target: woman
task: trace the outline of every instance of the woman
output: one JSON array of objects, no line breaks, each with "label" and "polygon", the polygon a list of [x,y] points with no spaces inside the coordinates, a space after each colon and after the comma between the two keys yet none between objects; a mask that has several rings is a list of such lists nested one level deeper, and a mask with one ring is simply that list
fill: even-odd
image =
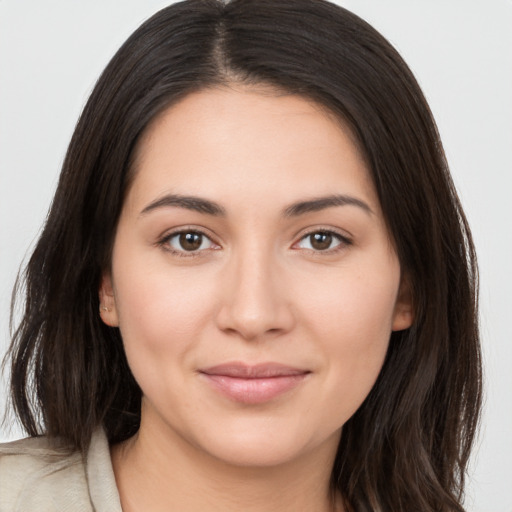
[{"label": "woman", "polygon": [[169,510],[277,510],[412,511],[463,510],[464,474],[478,418],[481,388],[475,292],[476,264],[470,233],[450,178],[434,122],[419,87],[401,58],[377,32],[350,12],[320,0],[235,0],[231,2],[189,0],[164,9],[139,28],[120,49],[97,83],[72,138],[48,221],[27,268],[26,310],[11,346],[13,404],[28,434],[34,438],[1,447],[1,510]]}]

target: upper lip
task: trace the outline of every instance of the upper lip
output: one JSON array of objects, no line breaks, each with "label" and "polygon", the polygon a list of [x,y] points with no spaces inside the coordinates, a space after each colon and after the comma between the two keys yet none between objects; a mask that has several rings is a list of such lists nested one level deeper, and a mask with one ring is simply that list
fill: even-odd
[{"label": "upper lip", "polygon": [[236,378],[251,379],[279,377],[301,375],[309,373],[311,371],[272,362],[268,363],[250,364],[239,362],[231,362],[206,368],[200,370],[200,373],[209,375],[224,376]]}]

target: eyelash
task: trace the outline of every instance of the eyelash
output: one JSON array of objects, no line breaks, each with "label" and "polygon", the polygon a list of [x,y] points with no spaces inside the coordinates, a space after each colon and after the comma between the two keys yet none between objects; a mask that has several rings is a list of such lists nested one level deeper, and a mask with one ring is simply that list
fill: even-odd
[{"label": "eyelash", "polygon": [[[169,242],[174,238],[183,234],[194,234],[202,236],[209,240],[212,244],[216,245],[211,238],[211,237],[201,230],[196,228],[185,228],[164,235],[157,243],[161,247],[175,256],[189,258],[200,257],[202,252],[208,249],[190,251],[173,249],[169,246]],[[334,247],[323,250],[305,249],[316,256],[336,253],[353,244],[352,240],[345,235],[331,229],[327,229],[317,228],[302,235],[298,241],[293,244],[294,246],[311,236],[317,234],[330,235],[340,243]]]},{"label": "eyelash", "polygon": [[199,257],[205,249],[192,251],[180,250],[176,250],[170,247],[169,242],[174,238],[183,234],[194,234],[199,235],[209,240],[212,244],[216,243],[212,241],[211,237],[201,230],[196,228],[184,228],[179,230],[169,233],[163,236],[157,243],[160,246],[166,251],[169,252],[175,256],[187,258]]},{"label": "eyelash", "polygon": [[353,244],[352,240],[348,237],[330,228],[328,229],[317,228],[303,234],[299,240],[293,244],[294,246],[311,236],[316,234],[329,235],[334,239],[336,239],[339,243],[335,247],[322,250],[308,249],[304,249],[316,256],[329,255],[334,254],[352,245]]}]

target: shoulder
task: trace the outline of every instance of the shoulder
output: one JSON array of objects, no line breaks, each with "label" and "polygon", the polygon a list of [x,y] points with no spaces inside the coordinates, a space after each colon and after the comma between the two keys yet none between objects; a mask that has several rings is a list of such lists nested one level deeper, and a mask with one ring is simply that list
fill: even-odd
[{"label": "shoulder", "polygon": [[4,444],[0,444],[0,512],[7,512],[22,511],[55,512],[63,510],[84,511],[91,510],[84,459],[80,452],[72,452],[57,441],[51,441],[44,437],[25,439]]}]

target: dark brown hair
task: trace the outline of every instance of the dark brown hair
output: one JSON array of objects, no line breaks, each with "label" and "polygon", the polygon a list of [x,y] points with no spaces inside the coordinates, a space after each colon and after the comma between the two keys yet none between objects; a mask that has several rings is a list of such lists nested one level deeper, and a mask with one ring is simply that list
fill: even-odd
[{"label": "dark brown hair", "polygon": [[56,194],[45,227],[24,273],[25,307],[10,348],[12,401],[17,414],[29,435],[63,436],[74,448],[85,449],[95,428],[102,424],[112,444],[129,438],[139,427],[141,392],[128,367],[119,330],[105,326],[99,318],[98,289],[102,270],[108,268],[116,226],[129,182],[134,150],[145,128],[159,112],[194,91],[228,83],[264,84],[312,99],[334,113],[353,133],[366,158],[405,277],[410,281],[416,309],[413,327],[392,334],[387,357],[375,386],[355,415],[345,424],[332,475],[332,487],[340,491],[348,511],[462,511],[464,477],[481,404],[481,372],[476,298],[477,268],[470,232],[451,180],[434,120],[417,82],[399,55],[381,35],[352,13],[323,0],[188,0],[163,9],[140,27],[118,51],[98,81],[80,119],[67,152]]}]

